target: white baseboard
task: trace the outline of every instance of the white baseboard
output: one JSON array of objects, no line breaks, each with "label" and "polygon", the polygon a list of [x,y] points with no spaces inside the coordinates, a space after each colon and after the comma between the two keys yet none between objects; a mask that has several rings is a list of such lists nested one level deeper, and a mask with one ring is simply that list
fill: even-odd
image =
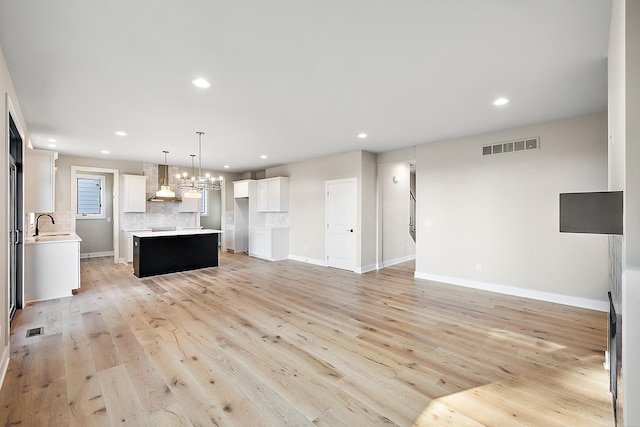
[{"label": "white baseboard", "polygon": [[1,361],[0,370],[0,388],[2,388],[3,382],[5,378],[7,370],[8,370],[10,350],[10,346],[6,346],[3,353]]},{"label": "white baseboard", "polygon": [[290,260],[302,262],[320,266],[322,266],[326,267],[327,265],[326,261],[310,258],[297,256],[295,255],[289,255],[289,257],[288,257]]},{"label": "white baseboard", "polygon": [[106,251],[104,252],[100,252],[84,253],[80,254],[80,258],[82,259],[89,258],[100,257],[113,256],[115,252],[111,251]]},{"label": "white baseboard", "polygon": [[454,277],[437,275],[425,273],[415,271],[414,278],[438,282],[493,292],[555,303],[605,312],[609,311],[609,303],[606,301],[601,301],[539,291],[489,283]]},{"label": "white baseboard", "polygon": [[387,267],[416,259],[416,254],[411,254],[413,255],[409,255],[385,261],[382,261],[379,265],[379,269],[382,268]]},{"label": "white baseboard", "polygon": [[[384,263],[377,263],[355,268],[354,272],[360,274],[361,274],[380,269],[390,265],[396,264],[414,259],[415,259],[415,255],[395,259]],[[295,255],[289,255],[289,259],[295,261],[303,262],[315,265],[327,267],[327,261],[297,256]]]},{"label": "white baseboard", "polygon": [[373,271],[377,269],[377,264],[369,264],[369,265],[361,267],[356,267],[355,273],[362,274],[368,272]]}]

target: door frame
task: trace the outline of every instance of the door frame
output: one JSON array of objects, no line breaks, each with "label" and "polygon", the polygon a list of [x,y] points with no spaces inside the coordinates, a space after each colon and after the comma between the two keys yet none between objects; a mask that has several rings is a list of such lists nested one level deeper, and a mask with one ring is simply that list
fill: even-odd
[{"label": "door frame", "polygon": [[336,184],[351,183],[354,188],[354,202],[353,200],[354,208],[355,222],[354,226],[355,230],[354,239],[355,239],[354,246],[354,254],[353,268],[345,269],[347,271],[358,272],[358,246],[360,231],[358,226],[358,190],[357,177],[349,178],[325,181],[325,262],[328,267],[329,265],[329,213],[329,186]]},{"label": "door frame", "polygon": [[[5,141],[4,148],[6,185],[5,186],[6,204],[5,209],[6,221],[4,225],[5,229],[8,229],[8,223],[10,216],[9,210],[11,209],[9,198],[9,181],[8,176],[10,168],[10,129],[12,120],[22,142],[20,149],[22,154],[22,159],[14,159],[17,165],[18,162],[23,163],[25,150],[25,134],[18,119],[18,116],[8,93],[6,93],[5,98]],[[24,244],[22,243],[24,240],[24,177],[23,173],[18,173],[17,180],[19,181],[17,191],[23,193],[18,195],[18,222],[22,221],[22,227],[19,228],[20,232],[19,241],[20,243],[16,249],[16,273],[17,277],[16,290],[16,309],[22,309],[24,306]],[[5,283],[7,283],[6,293],[7,303],[1,312],[5,315],[7,329],[5,345],[8,345],[9,337],[9,309],[8,305],[10,276],[11,272],[10,267],[11,257],[11,252],[7,249],[6,262],[7,268],[5,276]]]},{"label": "door frame", "polygon": [[85,172],[109,174],[113,174],[113,193],[112,236],[114,252],[114,263],[119,263],[119,218],[120,214],[119,209],[119,170],[115,169],[72,165],[71,168],[70,190],[71,200],[71,231],[76,233],[76,223],[75,214],[77,210],[77,201],[76,184],[77,176]]}]

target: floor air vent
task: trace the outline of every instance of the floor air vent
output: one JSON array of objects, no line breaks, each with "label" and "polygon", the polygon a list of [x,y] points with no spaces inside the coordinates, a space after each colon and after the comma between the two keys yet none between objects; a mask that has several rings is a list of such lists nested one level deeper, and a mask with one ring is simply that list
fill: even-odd
[{"label": "floor air vent", "polygon": [[482,147],[482,156],[506,153],[530,150],[539,149],[540,145],[539,137],[533,137],[524,139],[511,141],[495,144],[490,145],[486,145]]},{"label": "floor air vent", "polygon": [[28,329],[26,334],[26,338],[29,338],[34,336],[38,336],[43,334],[43,327],[40,327],[36,328]]}]

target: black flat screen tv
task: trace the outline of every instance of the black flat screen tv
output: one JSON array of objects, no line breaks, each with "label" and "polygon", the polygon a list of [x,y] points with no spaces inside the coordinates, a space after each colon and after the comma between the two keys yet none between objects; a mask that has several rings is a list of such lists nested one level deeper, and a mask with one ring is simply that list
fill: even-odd
[{"label": "black flat screen tv", "polygon": [[610,191],[606,192],[560,193],[560,217],[559,224],[560,232],[575,233],[608,234],[623,235],[623,191]]}]

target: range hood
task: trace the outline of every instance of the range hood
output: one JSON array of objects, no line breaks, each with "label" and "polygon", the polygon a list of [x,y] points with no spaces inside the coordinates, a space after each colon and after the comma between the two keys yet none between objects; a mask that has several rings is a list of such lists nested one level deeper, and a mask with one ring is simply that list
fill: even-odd
[{"label": "range hood", "polygon": [[172,196],[168,196],[158,195],[159,193],[162,194],[162,190],[158,191],[153,196],[148,199],[148,201],[157,202],[162,202],[173,201],[180,202],[182,199],[176,195]]},{"label": "range hood", "polygon": [[174,193],[170,188],[168,181],[168,167],[165,162],[165,165],[158,165],[158,184],[160,189],[149,198],[148,201],[158,202],[173,201],[181,201],[181,198]]}]

